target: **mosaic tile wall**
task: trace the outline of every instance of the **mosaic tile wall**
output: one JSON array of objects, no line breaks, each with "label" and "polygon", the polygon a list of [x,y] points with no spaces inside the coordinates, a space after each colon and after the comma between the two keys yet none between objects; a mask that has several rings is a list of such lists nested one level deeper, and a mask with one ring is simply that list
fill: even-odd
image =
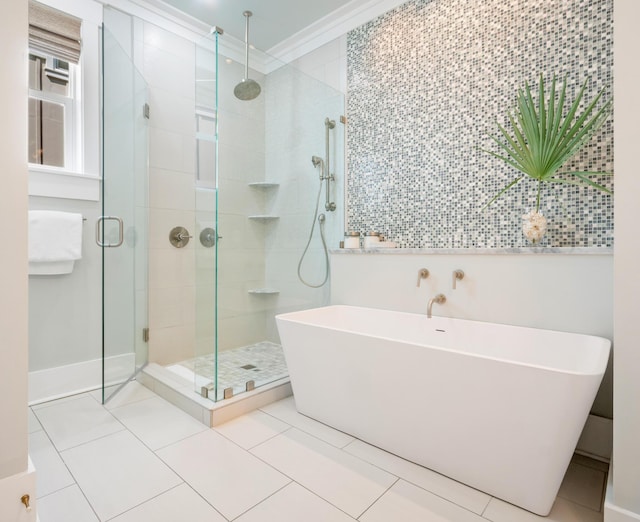
[{"label": "mosaic tile wall", "polygon": [[[522,182],[486,210],[481,210],[487,201],[517,175],[515,170],[476,148],[496,149],[486,134],[497,132],[496,120],[505,124],[507,110],[515,107],[516,91],[527,81],[536,86],[540,72],[547,78],[568,76],[570,99],[587,76],[591,79],[584,99],[590,100],[603,86],[609,96],[612,90],[613,0],[413,0],[350,32],[347,41],[348,129],[347,229],[360,231],[377,230],[406,248],[426,247],[489,248],[528,246],[521,232],[521,216],[535,205],[536,183]],[[549,222],[543,246],[613,246],[613,197],[592,189],[565,185],[547,186],[542,195],[541,210]],[[613,127],[611,118],[592,141],[568,166],[572,170],[613,171]],[[597,180],[612,188],[611,176]]]}]

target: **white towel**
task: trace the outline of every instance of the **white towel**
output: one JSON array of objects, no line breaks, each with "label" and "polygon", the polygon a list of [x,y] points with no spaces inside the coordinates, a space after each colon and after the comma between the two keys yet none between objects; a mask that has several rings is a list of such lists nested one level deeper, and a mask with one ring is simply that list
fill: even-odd
[{"label": "white towel", "polygon": [[81,259],[82,253],[82,214],[53,211],[29,211],[29,274],[64,274],[71,273],[75,260]]}]

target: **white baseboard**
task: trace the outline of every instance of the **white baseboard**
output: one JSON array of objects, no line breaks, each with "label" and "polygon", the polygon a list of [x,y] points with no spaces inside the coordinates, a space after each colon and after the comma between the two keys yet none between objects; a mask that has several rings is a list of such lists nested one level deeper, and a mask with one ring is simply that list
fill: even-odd
[{"label": "white baseboard", "polygon": [[640,514],[631,512],[618,507],[612,504],[607,502],[604,508],[604,522],[636,522],[640,521]]},{"label": "white baseboard", "polygon": [[[24,472],[4,478],[0,480],[0,520],[4,521],[21,522],[36,522],[37,518],[36,495],[36,473],[30,458],[28,461],[28,469]],[[26,494],[29,494],[29,500],[30,510],[27,510],[25,506],[21,503],[21,497]]]},{"label": "white baseboard", "polygon": [[620,507],[615,504],[613,481],[613,474],[611,468],[610,470],[607,484],[604,507],[604,522],[636,522],[640,521],[640,514],[629,511]]},{"label": "white baseboard", "polygon": [[[102,358],[38,371],[29,372],[29,404],[32,405],[71,395],[96,389],[102,387]],[[131,376],[134,372],[135,360],[135,355],[131,353],[109,357],[106,363],[108,383],[118,383]]]},{"label": "white baseboard", "polygon": [[593,415],[589,415],[582,433],[577,445],[576,452],[601,460],[610,461],[612,452],[613,442],[613,423],[611,419]]}]

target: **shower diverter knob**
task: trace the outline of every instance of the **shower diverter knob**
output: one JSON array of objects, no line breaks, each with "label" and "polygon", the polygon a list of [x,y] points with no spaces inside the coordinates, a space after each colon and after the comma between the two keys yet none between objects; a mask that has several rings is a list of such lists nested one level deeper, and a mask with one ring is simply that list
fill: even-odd
[{"label": "shower diverter knob", "polygon": [[170,242],[174,247],[178,248],[182,248],[188,244],[190,238],[194,237],[191,236],[186,228],[179,226],[174,228],[170,231],[169,238]]},{"label": "shower diverter knob", "polygon": [[207,227],[202,230],[199,237],[201,244],[206,248],[210,248],[214,246],[216,241],[216,233],[213,228]]}]

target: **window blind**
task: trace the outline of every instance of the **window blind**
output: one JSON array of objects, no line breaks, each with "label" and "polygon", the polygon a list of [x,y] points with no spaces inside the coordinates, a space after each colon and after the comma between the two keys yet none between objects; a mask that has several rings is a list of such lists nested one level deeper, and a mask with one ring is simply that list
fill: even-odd
[{"label": "window blind", "polygon": [[81,49],[81,20],[60,11],[31,0],[29,0],[29,45],[31,49],[37,50],[72,63],[78,63]]}]

